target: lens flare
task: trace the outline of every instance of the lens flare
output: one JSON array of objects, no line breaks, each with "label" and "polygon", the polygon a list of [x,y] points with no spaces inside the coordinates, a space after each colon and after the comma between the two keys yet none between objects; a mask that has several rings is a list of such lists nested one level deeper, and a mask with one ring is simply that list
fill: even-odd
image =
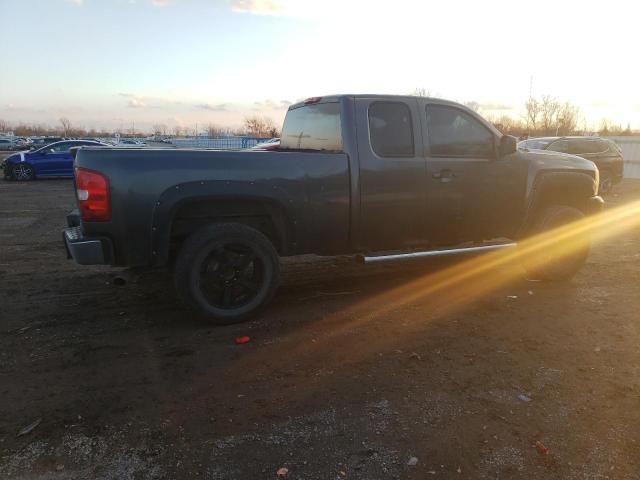
[{"label": "lens flare", "polygon": [[[378,321],[376,334],[367,331],[367,326],[391,312],[419,302],[421,307],[425,309],[425,315],[412,315],[413,320],[405,322],[400,335],[410,335],[425,328],[426,323],[434,321],[446,314],[452,313],[521,278],[523,274],[522,263],[535,267],[537,259],[551,258],[557,261],[574,254],[577,246],[583,247],[585,239],[591,238],[593,243],[614,237],[640,224],[640,200],[576,221],[532,236],[518,243],[517,247],[495,251],[459,261],[453,265],[408,281],[403,284],[324,317],[314,326],[322,329],[322,341],[300,344],[285,338],[278,342],[277,349],[286,351],[287,355],[283,357],[274,354],[269,347],[250,355],[234,366],[241,369],[244,361],[255,365],[264,356],[263,360],[272,364],[278,357],[287,362],[299,355],[313,355],[321,359],[334,358],[338,352],[347,351],[350,362],[361,360],[372,354],[384,350],[385,346],[398,340],[398,334],[395,328],[393,338],[386,334]],[[354,330],[362,331],[364,341],[354,344],[352,336],[346,334]]]}]

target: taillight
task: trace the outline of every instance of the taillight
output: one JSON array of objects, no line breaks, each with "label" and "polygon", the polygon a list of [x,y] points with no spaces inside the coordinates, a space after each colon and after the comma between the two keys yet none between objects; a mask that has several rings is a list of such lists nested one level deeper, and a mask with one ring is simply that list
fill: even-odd
[{"label": "taillight", "polygon": [[96,172],[80,168],[75,168],[75,178],[80,214],[83,221],[92,222],[101,222],[111,220],[111,211],[109,185],[108,181],[106,177]]}]

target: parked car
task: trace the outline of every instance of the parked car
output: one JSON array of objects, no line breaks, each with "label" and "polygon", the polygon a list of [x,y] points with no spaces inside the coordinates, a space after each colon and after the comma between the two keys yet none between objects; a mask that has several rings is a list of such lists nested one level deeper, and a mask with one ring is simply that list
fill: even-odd
[{"label": "parked car", "polygon": [[93,141],[81,140],[68,140],[50,144],[33,151],[20,152],[6,157],[1,166],[5,179],[24,181],[44,177],[73,177],[73,162],[72,149],[77,147],[88,146],[109,146],[103,143]]},{"label": "parked car", "polygon": [[14,142],[16,147],[16,149],[28,149],[31,143],[32,143],[30,139],[25,137],[16,137]]},{"label": "parked car", "polygon": [[116,146],[126,148],[142,148],[146,147],[146,143],[135,139],[120,139],[116,145]]},{"label": "parked car", "polygon": [[11,138],[0,138],[0,151],[8,151],[13,150],[16,148],[16,144],[14,140]]},{"label": "parked car", "polygon": [[[175,287],[188,306],[216,323],[233,323],[250,316],[269,301],[278,286],[279,256],[357,254],[367,263],[466,253],[513,247],[516,241],[601,211],[604,202],[597,194],[598,170],[591,161],[561,153],[517,150],[515,137],[503,135],[477,113],[457,103],[429,98],[396,96],[342,95],[312,98],[291,106],[284,121],[279,151],[141,150],[83,148],[77,154],[75,182],[79,209],[68,214],[64,240],[68,253],[77,263],[143,267],[170,267],[174,273]],[[572,243],[572,253],[564,257],[549,249],[537,254],[538,265],[526,264],[530,278],[557,280],[570,278],[585,261],[590,243],[585,236]],[[510,238],[508,242],[486,244],[485,239]]]},{"label": "parked car", "polygon": [[65,138],[61,137],[38,137],[32,139],[31,145],[29,147],[32,151],[50,144],[61,141],[66,140]]},{"label": "parked car", "polygon": [[600,194],[607,194],[612,190],[613,186],[621,182],[623,178],[624,162],[622,151],[616,143],[610,140],[597,137],[573,136],[563,137],[546,137],[530,139],[523,141],[518,144],[520,148],[552,151],[573,154],[594,162],[598,168],[600,177],[599,190]]},{"label": "parked car", "polygon": [[268,151],[277,150],[280,145],[280,138],[273,138],[266,141],[260,142],[248,150],[255,150]]}]

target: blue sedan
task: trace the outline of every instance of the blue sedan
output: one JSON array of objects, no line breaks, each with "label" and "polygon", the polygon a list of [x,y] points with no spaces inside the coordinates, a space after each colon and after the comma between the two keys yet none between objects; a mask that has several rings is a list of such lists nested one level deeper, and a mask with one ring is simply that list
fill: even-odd
[{"label": "blue sedan", "polygon": [[69,140],[52,143],[33,151],[29,151],[19,152],[9,156],[3,162],[3,169],[5,178],[23,181],[46,177],[73,177],[73,158],[71,150],[73,147],[92,146],[110,146],[100,142],[84,140]]}]

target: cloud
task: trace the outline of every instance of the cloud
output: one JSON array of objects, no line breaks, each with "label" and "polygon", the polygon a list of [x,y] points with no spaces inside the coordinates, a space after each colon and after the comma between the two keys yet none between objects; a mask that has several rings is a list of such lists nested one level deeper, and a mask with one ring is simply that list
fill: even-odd
[{"label": "cloud", "polygon": [[286,100],[275,101],[271,99],[267,99],[263,101],[255,101],[253,104],[255,112],[256,111],[264,109],[279,110],[285,109],[293,103]]},{"label": "cloud", "polygon": [[200,103],[202,104],[198,104],[194,105],[195,108],[210,111],[220,112],[223,111],[227,111],[227,104],[221,104],[213,105],[206,103]]},{"label": "cloud", "polygon": [[147,107],[147,103],[140,97],[130,93],[126,93],[120,92],[122,93],[118,93],[118,95],[129,99],[126,105],[130,108],[142,108]]},{"label": "cloud", "polygon": [[231,8],[234,12],[258,15],[282,15],[287,13],[287,9],[284,3],[280,0],[228,0]]},{"label": "cloud", "polygon": [[137,98],[132,98],[128,101],[127,106],[130,108],[143,108],[147,106],[143,101]]}]

